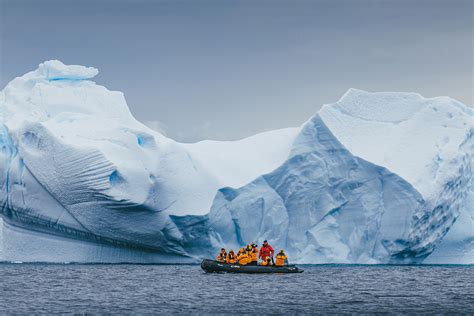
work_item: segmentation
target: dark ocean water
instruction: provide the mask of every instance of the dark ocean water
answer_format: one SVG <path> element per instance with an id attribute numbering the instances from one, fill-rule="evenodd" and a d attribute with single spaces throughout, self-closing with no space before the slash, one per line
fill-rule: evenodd
<path id="1" fill-rule="evenodd" d="M 334 265 L 304 266 L 305 272 L 301 274 L 275 275 L 252 275 L 204 274 L 199 266 L 174 265 L 57 265 L 35 264 L 0 264 L 0 314 L 11 313 L 17 314 L 46 313 L 93 313 L 152 314 L 231 313 L 237 314 L 298 313 L 374 313 L 378 312 L 401 313 L 457 313 L 474 314 L 474 266 L 348 266 Z"/>

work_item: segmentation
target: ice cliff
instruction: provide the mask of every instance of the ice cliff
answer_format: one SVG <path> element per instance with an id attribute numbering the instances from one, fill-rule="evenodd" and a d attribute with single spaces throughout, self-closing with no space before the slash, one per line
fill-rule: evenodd
<path id="1" fill-rule="evenodd" d="M 290 128 L 263 133 L 242 140 L 229 142 L 205 141 L 192 144 L 178 143 L 148 128 L 133 118 L 122 93 L 108 90 L 90 80 L 99 72 L 95 68 L 65 65 L 58 61 L 47 61 L 31 72 L 10 82 L 0 93 L 0 227 L 0 260 L 23 261 L 138 262 L 193 262 L 204 256 L 210 256 L 219 246 L 237 247 L 245 243 L 267 239 L 277 248 L 285 248 L 293 261 L 313 263 L 331 262 L 352 263 L 474 263 L 474 249 L 472 164 L 474 123 L 472 109 L 448 97 L 426 99 L 413 93 L 371 93 L 351 89 L 336 103 L 324 106 L 317 114 L 299 128 Z"/>

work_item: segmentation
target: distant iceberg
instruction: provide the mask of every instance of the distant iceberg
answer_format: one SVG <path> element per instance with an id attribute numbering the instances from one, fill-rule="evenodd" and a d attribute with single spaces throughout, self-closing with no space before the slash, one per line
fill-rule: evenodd
<path id="1" fill-rule="evenodd" d="M 96 68 L 65 65 L 59 61 L 46 61 L 38 69 L 13 80 L 0 93 L 0 199 L 1 203 L 0 260 L 14 261 L 79 262 L 195 262 L 203 257 L 212 255 L 221 246 L 236 248 L 251 241 L 260 243 L 266 238 L 277 248 L 286 249 L 292 261 L 306 263 L 474 263 L 474 192 L 472 181 L 474 113 L 472 109 L 448 97 L 426 99 L 415 93 L 372 93 L 351 89 L 336 103 L 324 106 L 318 113 L 300 127 L 266 132 L 236 142 L 204 141 L 193 144 L 181 144 L 154 131 L 134 119 L 121 92 L 111 91 L 90 81 L 98 72 Z"/>

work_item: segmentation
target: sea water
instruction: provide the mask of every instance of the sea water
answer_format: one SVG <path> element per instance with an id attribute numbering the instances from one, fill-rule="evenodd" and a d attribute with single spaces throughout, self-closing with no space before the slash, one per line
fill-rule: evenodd
<path id="1" fill-rule="evenodd" d="M 448 312 L 474 314 L 474 266 L 386 266 L 329 265 L 303 266 L 305 272 L 300 274 L 247 275 L 227 274 L 205 274 L 198 265 L 148 265 L 0 264 L 0 313 L 123 313 L 127 314 L 160 313 L 166 314 L 213 313 L 248 313 L 255 314 L 278 313 L 368 313 L 376 312 L 409 313 L 443 313 Z"/>

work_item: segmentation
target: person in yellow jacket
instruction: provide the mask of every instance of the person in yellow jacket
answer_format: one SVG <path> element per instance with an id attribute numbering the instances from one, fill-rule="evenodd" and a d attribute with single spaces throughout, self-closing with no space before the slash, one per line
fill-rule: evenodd
<path id="1" fill-rule="evenodd" d="M 221 262 L 222 263 L 226 263 L 227 257 L 227 253 L 225 249 L 226 248 L 221 248 L 221 250 L 217 257 L 217 261 Z"/>
<path id="2" fill-rule="evenodd" d="M 248 263 L 248 256 L 244 248 L 241 248 L 237 256 L 237 260 L 240 266 L 241 265 L 247 265 Z"/>
<path id="3" fill-rule="evenodd" d="M 284 266 L 286 261 L 288 258 L 282 249 L 276 256 L 275 266 Z"/>
<path id="4" fill-rule="evenodd" d="M 266 259 L 261 262 L 260 265 L 265 266 L 271 266 L 272 264 L 271 258 L 270 257 L 266 257 Z"/>
<path id="5" fill-rule="evenodd" d="M 230 250 L 227 256 L 227 263 L 231 264 L 235 264 L 237 260 L 236 256 L 233 250 Z"/>
<path id="6" fill-rule="evenodd" d="M 252 247 L 251 244 L 249 244 L 245 247 L 245 251 L 247 255 L 247 264 L 251 264 L 252 259 L 251 258 Z"/>
<path id="7" fill-rule="evenodd" d="M 252 243 L 251 246 L 250 257 L 251 259 L 249 264 L 252 265 L 258 265 L 258 258 L 259 250 L 256 244 Z"/>

